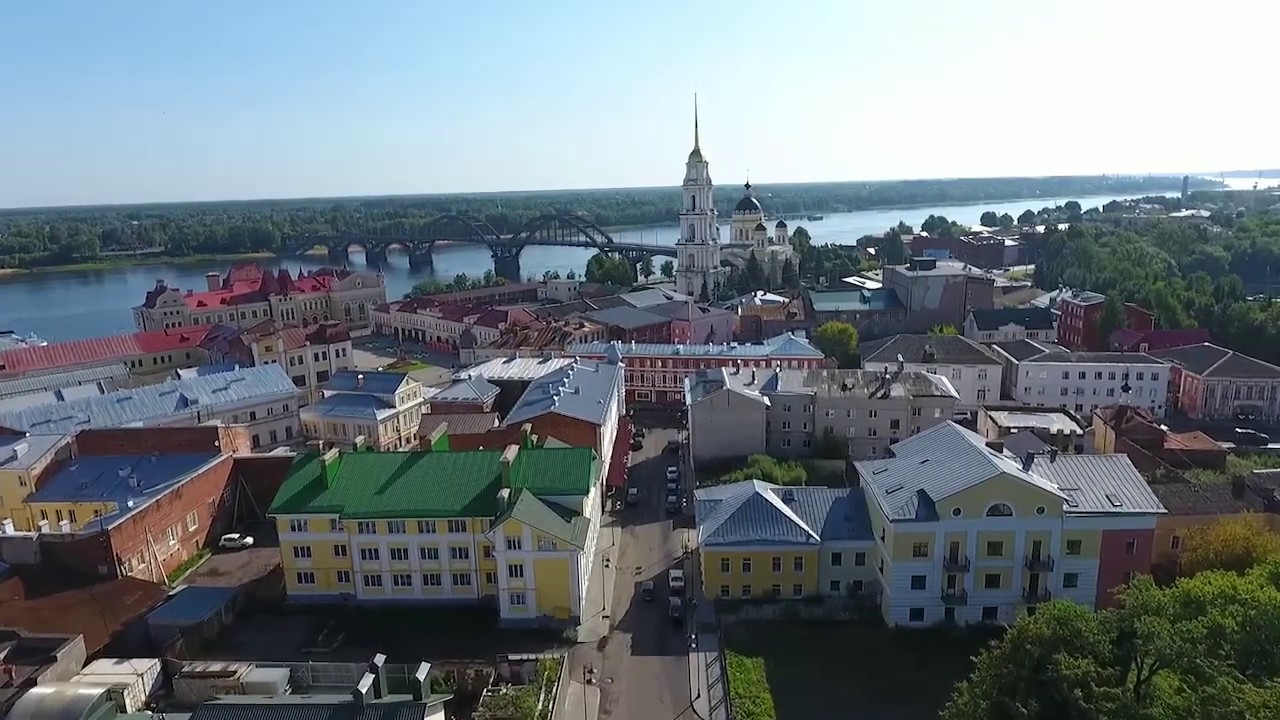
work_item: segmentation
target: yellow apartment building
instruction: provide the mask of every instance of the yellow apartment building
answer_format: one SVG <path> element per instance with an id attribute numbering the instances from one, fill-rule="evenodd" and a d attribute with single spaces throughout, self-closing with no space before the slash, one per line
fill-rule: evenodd
<path id="1" fill-rule="evenodd" d="M 37 481 L 47 466 L 56 459 L 71 456 L 71 437 L 62 435 L 27 435 L 0 437 L 0 522 L 11 521 L 13 531 L 34 531 L 41 517 L 38 511 L 33 515 L 31 507 L 26 504 L 26 500 L 37 488 Z M 75 518 L 57 516 L 60 508 L 46 509 L 47 519 L 55 529 L 64 518 L 74 523 Z"/>
<path id="2" fill-rule="evenodd" d="M 346 452 L 309 453 L 298 457 L 269 511 L 277 524 L 288 599 L 295 602 L 327 602 L 492 603 L 507 624 L 572 623 L 579 619 L 598 532 L 601 504 L 597 458 L 590 448 L 539 448 L 527 443 L 500 451 Z"/>

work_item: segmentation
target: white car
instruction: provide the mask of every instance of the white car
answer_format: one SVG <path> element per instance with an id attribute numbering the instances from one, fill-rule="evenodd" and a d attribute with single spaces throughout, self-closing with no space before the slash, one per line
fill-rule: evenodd
<path id="1" fill-rule="evenodd" d="M 670 590 L 673 594 L 682 594 L 685 588 L 685 580 L 683 570 L 679 569 L 670 569 L 668 572 L 668 582 Z"/>
<path id="2" fill-rule="evenodd" d="M 253 546 L 254 542 L 254 538 L 250 535 L 239 533 L 228 533 L 221 536 L 219 543 L 219 547 L 223 549 L 245 549 Z"/>
<path id="3" fill-rule="evenodd" d="M 674 465 L 667 467 L 666 472 L 666 478 L 668 482 L 677 481 L 680 475 L 678 467 Z"/>

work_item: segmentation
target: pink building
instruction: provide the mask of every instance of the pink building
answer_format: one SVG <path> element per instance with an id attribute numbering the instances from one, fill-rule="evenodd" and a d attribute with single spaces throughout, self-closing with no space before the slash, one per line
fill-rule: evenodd
<path id="1" fill-rule="evenodd" d="M 1240 418 L 1256 419 L 1268 423 L 1280 420 L 1280 367 L 1209 343 L 1192 345 L 1151 352 L 1152 356 L 1173 363 L 1170 375 L 1169 406 L 1196 420 L 1232 420 Z"/>

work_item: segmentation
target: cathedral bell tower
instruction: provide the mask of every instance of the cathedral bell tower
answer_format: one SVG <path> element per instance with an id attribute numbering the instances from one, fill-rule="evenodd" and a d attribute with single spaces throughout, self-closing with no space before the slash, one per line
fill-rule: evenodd
<path id="1" fill-rule="evenodd" d="M 719 232 L 713 194 L 713 185 L 709 172 L 709 166 L 700 149 L 697 104 L 695 95 L 694 146 L 688 157 L 681 190 L 680 237 L 676 244 L 677 258 L 676 284 L 678 292 L 697 298 L 705 294 L 708 299 L 713 298 L 724 277 L 724 271 L 720 266 Z"/>

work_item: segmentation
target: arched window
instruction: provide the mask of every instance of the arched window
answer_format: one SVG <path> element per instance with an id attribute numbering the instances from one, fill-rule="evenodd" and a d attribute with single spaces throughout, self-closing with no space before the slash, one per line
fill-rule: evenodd
<path id="1" fill-rule="evenodd" d="M 697 210 L 697 202 L 695 194 L 690 194 L 690 210 L 695 211 Z"/>
<path id="2" fill-rule="evenodd" d="M 692 222 L 688 226 L 688 231 L 687 236 L 689 240 L 696 240 L 695 226 Z"/>
<path id="3" fill-rule="evenodd" d="M 1004 503 L 995 503 L 986 509 L 986 516 L 991 517 L 1012 517 L 1014 514 L 1012 508 L 1008 505 Z"/>

